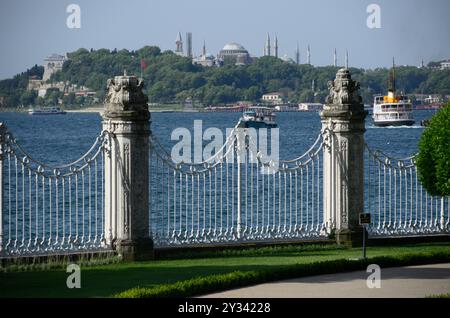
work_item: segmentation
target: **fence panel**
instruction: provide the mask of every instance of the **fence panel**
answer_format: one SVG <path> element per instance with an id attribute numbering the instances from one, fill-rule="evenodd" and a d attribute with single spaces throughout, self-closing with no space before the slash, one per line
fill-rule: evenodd
<path id="1" fill-rule="evenodd" d="M 274 160 L 259 151 L 254 139 L 248 137 L 248 132 L 235 129 L 227 139 L 222 148 L 206 161 L 196 164 L 173 162 L 171 156 L 153 135 L 150 140 L 150 233 L 156 247 L 243 242 L 309 240 L 326 238 L 335 225 L 336 214 L 329 220 L 324 220 L 323 164 L 326 139 L 321 133 L 306 153 L 296 159 L 284 161 Z M 50 166 L 33 159 L 2 124 L 1 136 L 0 189 L 0 256 L 17 256 L 95 250 L 111 247 L 105 240 L 105 163 L 105 156 L 116 156 L 110 152 L 114 135 L 103 131 L 85 155 L 71 163 L 59 166 Z M 372 151 L 366 144 L 364 161 L 365 187 L 365 212 L 372 212 L 372 223 L 368 230 L 372 236 L 398 236 L 443 234 L 450 232 L 450 198 L 431 197 L 419 183 L 414 157 L 402 159 L 391 158 L 380 151 Z M 123 176 L 115 182 L 128 179 Z M 337 185 L 329 183 L 337 191 Z"/>
<path id="2" fill-rule="evenodd" d="M 295 160 L 276 162 L 258 152 L 250 137 L 241 140 L 243 151 L 240 147 L 239 133 L 235 130 L 227 140 L 222 149 L 207 161 L 197 164 L 173 163 L 170 155 L 154 136 L 151 141 L 151 185 L 150 190 L 151 208 L 151 234 L 156 246 L 171 246 L 210 243 L 302 239 L 313 239 L 326 237 L 323 215 L 323 172 L 322 167 L 323 143 L 320 135 L 309 151 Z M 248 132 L 243 132 L 243 136 L 248 136 Z"/>
<path id="3" fill-rule="evenodd" d="M 449 233 L 450 197 L 431 197 L 419 182 L 417 167 L 415 163 L 415 156 L 403 159 L 393 158 L 380 151 L 372 151 L 366 144 L 365 157 L 365 211 L 372 213 L 372 223 L 370 227 L 370 233 L 374 236 L 396 236 L 419 235 Z"/>
<path id="4" fill-rule="evenodd" d="M 2 211 L 1 220 L 2 228 L 0 249 L 1 255 L 9 256 L 39 254 L 47 254 L 68 251 L 90 250 L 101 248 L 104 237 L 104 163 L 105 150 L 108 146 L 108 138 L 101 134 L 86 154 L 74 162 L 59 166 L 50 166 L 33 159 L 20 145 L 10 132 L 5 130 L 2 140 Z"/>

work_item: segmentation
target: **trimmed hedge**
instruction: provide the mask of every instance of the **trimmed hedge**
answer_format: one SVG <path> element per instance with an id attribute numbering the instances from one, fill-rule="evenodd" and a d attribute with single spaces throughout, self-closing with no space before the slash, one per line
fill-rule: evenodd
<path id="1" fill-rule="evenodd" d="M 169 284 L 160 285 L 155 287 L 146 288 L 138 287 L 127 290 L 112 296 L 119 298 L 147 298 L 168 297 L 172 298 L 189 297 L 241 287 L 273 281 L 310 276 L 345 272 L 361 270 L 366 270 L 367 266 L 371 264 L 376 264 L 382 267 L 393 267 L 419 265 L 430 263 L 441 263 L 450 261 L 450 254 L 439 252 L 434 253 L 409 254 L 400 256 L 375 257 L 366 259 L 352 260 L 345 259 L 328 261 L 315 262 L 308 264 L 299 264 L 279 267 L 272 270 L 250 271 L 243 272 L 239 271 L 226 274 L 205 276 Z"/>
<path id="2" fill-rule="evenodd" d="M 345 250 L 349 248 L 337 245 L 336 242 L 332 244 L 299 244 L 277 245 L 261 247 L 250 247 L 246 246 L 241 249 L 239 248 L 225 247 L 222 249 L 214 250 L 214 248 L 210 250 L 202 248 L 186 249 L 181 249 L 178 251 L 156 251 L 161 255 L 158 255 L 158 259 L 164 260 L 177 259 L 188 259 L 211 258 L 234 257 L 251 257 L 268 255 L 272 255 L 280 253 L 297 253 L 315 251 L 326 251 Z"/>

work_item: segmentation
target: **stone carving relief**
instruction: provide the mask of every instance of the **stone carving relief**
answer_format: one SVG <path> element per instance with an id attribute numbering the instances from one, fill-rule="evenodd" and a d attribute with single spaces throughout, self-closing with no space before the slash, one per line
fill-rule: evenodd
<path id="1" fill-rule="evenodd" d="M 360 87 L 359 83 L 353 80 L 352 80 L 350 72 L 348 69 L 340 69 L 337 74 L 335 80 L 328 82 L 329 94 L 325 102 L 330 105 L 357 104 L 361 104 L 363 99 L 359 96 L 358 91 Z"/>
<path id="2" fill-rule="evenodd" d="M 105 110 L 103 117 L 108 118 L 128 118 L 144 120 L 148 120 L 150 116 L 149 115 L 147 101 L 148 103 L 148 98 L 142 91 L 144 84 L 143 80 L 136 77 L 123 75 L 124 76 L 117 76 L 107 81 L 107 95 L 104 102 Z"/>

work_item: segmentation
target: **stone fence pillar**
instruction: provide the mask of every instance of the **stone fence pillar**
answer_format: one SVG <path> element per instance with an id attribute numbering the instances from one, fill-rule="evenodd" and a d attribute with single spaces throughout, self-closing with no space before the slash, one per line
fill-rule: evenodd
<path id="1" fill-rule="evenodd" d="M 149 147 L 150 125 L 150 115 L 147 104 L 148 98 L 142 91 L 143 81 L 134 76 L 122 75 L 108 80 L 108 90 L 104 105 L 103 122 L 103 129 L 110 133 L 111 141 L 111 150 L 105 157 L 105 203 L 104 207 L 105 217 L 104 230 L 106 243 L 117 250 L 124 259 L 129 260 L 149 259 L 153 257 L 153 243 L 149 234 L 150 225 L 149 212 Z"/>
<path id="2" fill-rule="evenodd" d="M 328 146 L 328 151 L 325 151 L 323 167 L 324 171 L 324 217 L 330 230 L 335 229 L 338 244 L 352 245 L 360 244 L 363 228 L 359 225 L 359 214 L 364 212 L 364 146 L 365 118 L 367 113 L 364 109 L 361 98 L 358 93 L 359 83 L 353 81 L 349 70 L 345 68 L 339 70 L 334 81 L 329 82 L 329 93 L 324 109 L 321 113 L 322 131 Z"/>

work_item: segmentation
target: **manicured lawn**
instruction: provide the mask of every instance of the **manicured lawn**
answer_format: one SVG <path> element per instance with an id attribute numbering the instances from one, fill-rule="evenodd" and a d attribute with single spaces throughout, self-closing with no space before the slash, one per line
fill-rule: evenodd
<path id="1" fill-rule="evenodd" d="M 238 271 L 244 273 L 252 271 L 274 271 L 287 269 L 297 264 L 304 264 L 361 257 L 361 249 L 345 249 L 334 246 L 316 247 L 311 248 L 299 247 L 288 247 L 268 248 L 245 251 L 228 251 L 199 255 L 189 259 L 178 259 L 104 265 L 81 267 L 81 289 L 69 289 L 65 286 L 68 275 L 64 269 L 56 269 L 49 271 L 42 271 L 12 272 L 0 273 L 0 297 L 106 297 L 136 287 L 150 288 L 204 276 L 229 273 Z M 450 243 L 433 243 L 391 247 L 387 246 L 379 247 L 369 247 L 368 252 L 368 257 L 375 257 L 386 256 L 399 257 L 413 255 L 426 255 L 437 253 L 450 255 Z"/>

